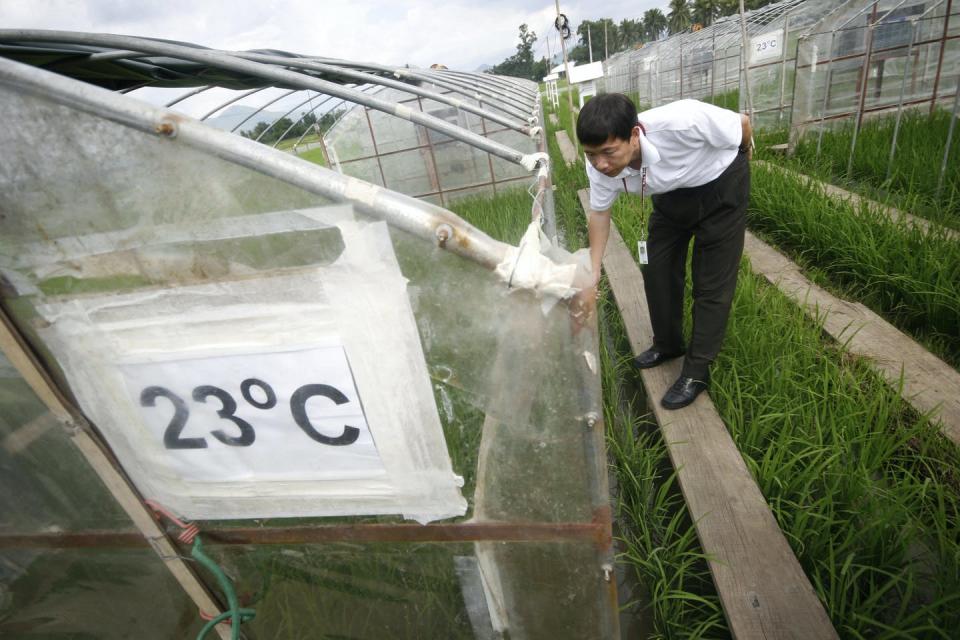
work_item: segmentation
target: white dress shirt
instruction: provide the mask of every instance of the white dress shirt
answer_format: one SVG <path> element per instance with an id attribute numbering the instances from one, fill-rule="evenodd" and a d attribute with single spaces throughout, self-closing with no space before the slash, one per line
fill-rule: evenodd
<path id="1" fill-rule="evenodd" d="M 680 188 L 700 186 L 718 178 L 736 157 L 742 137 L 741 117 L 738 113 L 696 100 L 681 100 L 639 113 L 638 120 L 643 128 L 640 134 L 641 164 L 646 170 L 646 194 L 660 194 Z M 629 167 L 613 178 L 598 172 L 587 160 L 586 169 L 590 184 L 590 206 L 595 211 L 609 211 L 620 191 L 641 194 L 642 170 Z"/>

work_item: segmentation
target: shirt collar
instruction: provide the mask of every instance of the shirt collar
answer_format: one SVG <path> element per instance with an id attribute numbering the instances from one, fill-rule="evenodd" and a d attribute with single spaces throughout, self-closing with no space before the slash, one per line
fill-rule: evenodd
<path id="1" fill-rule="evenodd" d="M 660 161 L 661 157 L 659 152 L 653 144 L 647 138 L 642 127 L 641 126 L 639 134 L 639 141 L 641 153 L 641 167 L 647 167 Z"/>

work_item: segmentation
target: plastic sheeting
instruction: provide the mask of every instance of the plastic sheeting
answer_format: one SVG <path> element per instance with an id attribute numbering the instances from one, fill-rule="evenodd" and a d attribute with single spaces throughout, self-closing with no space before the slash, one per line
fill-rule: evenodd
<path id="1" fill-rule="evenodd" d="M 792 138 L 794 142 L 811 130 L 817 132 L 836 127 L 845 127 L 866 117 L 893 115 L 905 109 L 920 108 L 930 111 L 936 107 L 952 110 L 957 91 L 960 68 L 960 7 L 945 0 L 934 2 L 849 0 L 819 21 L 797 48 L 795 99 L 792 112 Z"/>
<path id="2" fill-rule="evenodd" d="M 47 325 L 40 334 L 62 367 L 82 409 L 99 426 L 144 495 L 194 519 L 348 515 L 401 513 L 424 522 L 464 514 L 466 505 L 457 488 L 461 480 L 452 473 L 413 317 L 384 223 L 357 223 L 344 219 L 335 224 L 343 251 L 328 265 L 305 264 L 286 273 L 245 274 L 251 266 L 231 267 L 228 252 L 245 239 L 187 229 L 191 243 L 155 243 L 145 252 L 177 262 L 194 262 L 197 249 L 229 266 L 216 283 L 157 287 L 136 293 L 96 295 L 47 302 L 36 307 Z M 332 223 L 307 224 L 318 218 L 336 219 L 345 213 L 339 208 L 233 219 L 230 229 L 256 229 L 261 238 L 298 228 L 305 236 Z M 90 256 L 99 263 L 110 262 L 111 254 Z M 83 264 L 81 256 L 71 256 L 70 262 Z"/>
<path id="3" fill-rule="evenodd" d="M 275 327 L 274 344 L 296 347 L 326 328 L 306 322 L 331 297 L 361 295 L 394 299 L 396 316 L 326 321 L 338 327 L 371 433 L 388 475 L 394 472 L 378 440 L 377 412 L 366 404 L 366 376 L 395 357 L 409 365 L 412 355 L 391 354 L 376 335 L 411 309 L 431 394 L 430 409 L 438 415 L 446 449 L 411 451 L 422 459 L 449 456 L 434 505 L 400 505 L 403 513 L 435 516 L 448 506 L 453 474 L 463 477 L 468 520 L 512 528 L 573 524 L 592 527 L 608 502 L 601 432 L 593 427 L 601 414 L 596 335 L 590 331 L 573 332 L 567 308 L 557 304 L 545 312 L 542 300 L 528 290 L 512 288 L 486 268 L 393 227 L 388 229 L 361 216 L 346 221 L 318 197 L 181 144 L 0 87 L 0 107 L 8 118 L 0 140 L 9 161 L 0 162 L 0 263 L 5 308 L 63 388 L 96 415 L 94 425 L 105 432 L 122 417 L 95 405 L 97 379 L 81 372 L 91 362 L 106 379 L 145 354 L 160 361 L 176 350 L 204 359 L 232 341 L 264 340 L 262 327 Z M 424 637 L 418 630 L 454 629 L 431 637 L 485 637 L 483 610 L 514 638 L 552 638 L 571 629 L 580 637 L 610 637 L 616 615 L 601 565 L 609 559 L 593 537 L 579 542 L 508 542 L 494 539 L 474 544 L 353 545 L 337 561 L 335 545 L 317 545 L 318 563 L 294 563 L 304 547 L 253 545 L 239 553 L 226 547 L 216 552 L 247 593 L 263 602 L 265 628 L 286 636 L 342 632 L 361 638 Z M 371 612 L 384 601 L 396 615 L 375 618 L 379 625 L 361 626 L 374 615 L 357 615 L 358 597 Z M 437 559 L 421 581 L 408 580 L 422 551 Z M 368 362 L 355 362 L 350 340 L 374 340 Z M 343 289 L 329 288 L 321 274 L 335 274 L 363 276 L 364 282 L 342 280 Z M 235 321 L 230 332 L 202 324 L 204 309 L 219 320 Z M 56 472 L 68 477 L 82 473 L 83 461 L 66 459 Z M 35 484 L 46 484 L 55 471 L 35 467 L 28 471 Z M 349 621 L 327 616 L 323 599 L 348 612 Z M 406 388 L 412 382 L 394 371 L 385 384 Z M 234 557 L 262 562 L 264 578 Z M 397 563 L 399 577 L 391 582 L 379 568 Z M 414 432 L 424 427 L 408 414 L 401 429 Z M 575 259 L 556 250 L 553 262 L 574 265 Z M 124 552 L 106 549 L 98 567 Z M 446 594 L 442 608 L 428 594 L 440 589 Z M 177 485 L 156 479 L 159 489 L 172 491 Z M 352 254 L 353 240 L 361 240 L 361 254 Z M 265 404 L 262 387 L 251 396 Z M 387 267 L 392 252 L 398 271 Z M 209 396 L 213 413 L 222 406 Z"/>

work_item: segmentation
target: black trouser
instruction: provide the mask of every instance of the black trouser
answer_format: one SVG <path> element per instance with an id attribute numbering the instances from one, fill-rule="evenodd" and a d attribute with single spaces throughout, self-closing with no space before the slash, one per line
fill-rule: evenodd
<path id="1" fill-rule="evenodd" d="M 663 353 L 676 353 L 684 350 L 683 327 L 683 301 L 687 253 L 690 237 L 694 238 L 692 262 L 693 290 L 693 328 L 681 375 L 705 381 L 710 365 L 720 350 L 735 289 L 739 264 L 743 248 L 750 183 L 749 163 L 745 153 L 739 153 L 729 167 L 716 179 L 700 187 L 684 188 L 652 196 L 653 210 L 649 225 L 648 254 L 649 263 L 643 269 L 645 289 L 654 336 L 654 347 Z"/>

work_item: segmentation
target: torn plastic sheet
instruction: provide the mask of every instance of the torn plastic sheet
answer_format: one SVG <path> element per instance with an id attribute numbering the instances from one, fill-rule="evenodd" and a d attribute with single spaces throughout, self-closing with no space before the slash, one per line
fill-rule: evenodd
<path id="1" fill-rule="evenodd" d="M 546 314 L 558 300 L 568 298 L 580 290 L 580 283 L 589 281 L 588 253 L 585 249 L 571 254 L 554 246 L 541 229 L 541 217 L 537 216 L 529 225 L 517 247 L 510 247 L 504 259 L 495 269 L 497 276 L 511 288 L 532 290 L 542 301 L 542 309 Z"/>
<path id="2" fill-rule="evenodd" d="M 466 503 L 459 490 L 462 480 L 453 473 L 416 326 L 385 223 L 345 221 L 337 206 L 343 251 L 330 265 L 308 265 L 201 284 L 163 286 L 119 294 L 50 299 L 36 307 L 49 324 L 40 334 L 59 362 L 82 409 L 99 428 L 141 492 L 192 519 L 397 514 L 423 522 L 465 514 Z M 288 222 L 322 228 L 323 210 L 287 212 Z M 324 349 L 345 354 L 342 366 L 318 370 L 309 363 Z M 337 475 L 322 461 L 355 446 L 355 459 L 337 462 L 351 469 Z M 244 466 L 241 458 L 253 455 L 271 439 L 280 446 L 263 450 L 275 459 Z M 179 397 L 190 414 L 212 428 L 194 430 L 189 416 L 178 423 L 177 402 L 171 396 Z M 311 468 L 309 455 L 292 456 L 290 438 L 299 438 L 301 448 L 315 450 L 317 463 Z M 177 380 L 176 370 L 191 371 L 175 391 L 149 379 Z M 251 444 L 242 423 L 262 432 Z M 265 227 L 280 223 L 284 214 L 263 217 Z M 188 464 L 207 466 L 201 471 L 181 473 Z M 359 397 L 351 397 L 350 377 Z M 156 411 L 152 426 L 144 416 Z M 300 420 L 295 414 L 300 390 Z M 164 362 L 172 371 L 163 379 Z M 222 462 L 242 450 L 229 464 Z M 214 228 L 210 236 L 225 235 Z"/>

